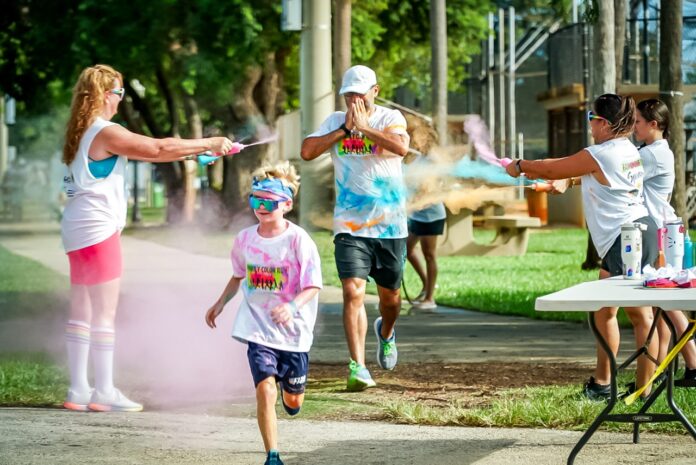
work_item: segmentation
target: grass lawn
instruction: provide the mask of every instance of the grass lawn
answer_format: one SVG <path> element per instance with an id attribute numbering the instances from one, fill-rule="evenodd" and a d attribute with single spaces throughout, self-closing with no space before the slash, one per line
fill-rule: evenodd
<path id="1" fill-rule="evenodd" d="M 57 407 L 62 405 L 68 385 L 67 371 L 43 354 L 23 353 L 2 353 L 0 357 L 0 406 Z"/>
<path id="2" fill-rule="evenodd" d="M 68 278 L 57 273 L 36 262 L 11 253 L 5 248 L 0 245 L 0 298 L 0 320 L 14 317 L 38 315 L 56 308 L 66 308 L 60 306 L 61 302 L 65 302 L 65 292 L 68 287 Z"/>
<path id="3" fill-rule="evenodd" d="M 564 429 L 583 431 L 587 429 L 604 407 L 606 403 L 589 401 L 581 397 L 581 386 L 577 385 L 532 387 L 503 391 L 490 404 L 480 407 L 469 408 L 460 406 L 455 403 L 443 408 L 433 408 L 410 402 L 390 402 L 383 405 L 388 417 L 400 423 L 445 426 L 522 427 Z M 692 389 L 676 389 L 674 395 L 675 402 L 692 422 L 696 421 L 696 392 Z M 641 431 L 647 431 L 674 434 L 687 434 L 680 422 L 670 422 L 668 423 L 646 423 L 641 425 Z M 628 407 L 623 401 L 619 401 L 612 413 L 619 414 L 637 412 L 643 404 L 640 400 Z M 608 431 L 632 431 L 632 425 L 624 423 L 604 423 L 601 429 Z M 672 413 L 662 395 L 650 409 L 650 413 Z M 625 375 L 620 377 L 619 387 L 634 379 Z"/>

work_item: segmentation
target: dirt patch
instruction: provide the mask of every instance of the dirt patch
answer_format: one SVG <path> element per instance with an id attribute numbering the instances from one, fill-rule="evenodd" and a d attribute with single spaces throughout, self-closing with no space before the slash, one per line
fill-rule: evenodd
<path id="1" fill-rule="evenodd" d="M 391 401 L 412 401 L 436 407 L 444 407 L 455 401 L 462 407 L 474 407 L 488 404 L 507 389 L 531 386 L 564 385 L 580 383 L 591 374 L 591 366 L 574 363 L 510 363 L 492 362 L 488 363 L 415 363 L 398 365 L 395 370 L 388 372 L 367 364 L 378 386 L 360 393 L 349 393 L 345 391 L 344 380 L 347 374 L 346 364 L 310 363 L 309 394 L 313 391 L 340 393 L 343 398 L 368 403 L 380 404 Z M 356 415 L 351 419 L 365 419 L 365 412 Z"/>

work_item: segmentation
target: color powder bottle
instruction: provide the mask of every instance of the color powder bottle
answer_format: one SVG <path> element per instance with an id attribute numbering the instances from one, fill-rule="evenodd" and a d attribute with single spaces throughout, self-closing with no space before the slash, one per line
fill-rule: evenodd
<path id="1" fill-rule="evenodd" d="M 694 266 L 693 259 L 693 244 L 690 238 L 689 232 L 687 228 L 684 237 L 684 247 L 683 268 L 685 269 L 690 268 Z"/>

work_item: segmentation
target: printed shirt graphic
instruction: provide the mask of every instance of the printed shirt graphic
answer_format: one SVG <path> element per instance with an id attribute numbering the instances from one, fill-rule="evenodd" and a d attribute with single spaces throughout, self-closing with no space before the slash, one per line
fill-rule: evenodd
<path id="1" fill-rule="evenodd" d="M 348 233 L 354 236 L 380 238 L 403 238 L 407 237 L 406 196 L 402 173 L 402 157 L 385 151 L 376 143 L 363 135 L 352 135 L 341 140 L 333 146 L 331 152 L 335 171 L 336 203 L 334 211 L 334 234 Z M 400 112 L 375 105 L 375 110 L 369 119 L 370 126 L 381 131 L 407 135 L 405 119 Z M 336 130 L 345 122 L 345 112 L 335 112 L 324 121 L 319 129 L 307 137 L 319 137 Z"/>
<path id="2" fill-rule="evenodd" d="M 232 336 L 243 342 L 250 341 L 275 349 L 299 352 L 309 352 L 313 339 L 313 332 L 318 306 L 318 296 L 299 308 L 288 326 L 275 324 L 271 318 L 271 311 L 278 305 L 292 300 L 304 289 L 310 287 L 322 288 L 320 261 L 316 245 L 307 233 L 297 225 L 288 221 L 288 229 L 278 236 L 271 238 L 264 238 L 257 233 L 258 225 L 242 230 L 236 237 L 231 254 L 234 277 L 244 277 L 239 288 L 243 294 L 243 299 L 235 319 Z"/>
<path id="3" fill-rule="evenodd" d="M 593 175 L 589 174 L 582 176 L 581 187 L 586 220 L 593 242 L 600 256 L 604 257 L 620 233 L 621 225 L 649 215 L 643 201 L 643 184 L 644 172 L 640 155 L 634 145 L 625 138 L 618 138 L 585 148 L 596 161 L 609 183 L 608 186 L 599 183 Z"/>

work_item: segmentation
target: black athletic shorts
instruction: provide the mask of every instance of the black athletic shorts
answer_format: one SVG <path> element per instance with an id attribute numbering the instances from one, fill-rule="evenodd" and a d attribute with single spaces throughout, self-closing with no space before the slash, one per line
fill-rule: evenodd
<path id="1" fill-rule="evenodd" d="M 649 217 L 644 217 L 634 221 L 647 225 L 647 230 L 642 232 L 642 255 L 641 268 L 648 264 L 654 265 L 658 255 L 657 234 L 657 227 L 654 221 Z M 623 264 L 621 256 L 621 236 L 619 235 L 601 262 L 601 269 L 609 272 L 611 276 L 621 276 L 623 273 Z"/>
<path id="2" fill-rule="evenodd" d="M 334 236 L 336 266 L 340 279 L 357 278 L 368 280 L 368 276 L 373 278 L 378 286 L 388 289 L 400 289 L 406 255 L 406 238 L 389 239 L 357 237 L 346 233 L 341 233 Z"/>
<path id="3" fill-rule="evenodd" d="M 442 235 L 444 231 L 445 219 L 437 220 L 430 222 L 423 222 L 411 219 L 408 219 L 408 232 L 416 236 L 431 236 Z"/>

